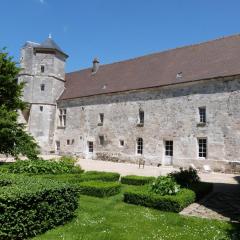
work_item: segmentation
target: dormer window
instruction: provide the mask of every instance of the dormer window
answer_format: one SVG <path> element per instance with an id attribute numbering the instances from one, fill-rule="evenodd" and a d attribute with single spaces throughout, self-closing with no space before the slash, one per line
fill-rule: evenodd
<path id="1" fill-rule="evenodd" d="M 41 73 L 44 73 L 45 71 L 45 66 L 43 65 L 41 65 Z"/>

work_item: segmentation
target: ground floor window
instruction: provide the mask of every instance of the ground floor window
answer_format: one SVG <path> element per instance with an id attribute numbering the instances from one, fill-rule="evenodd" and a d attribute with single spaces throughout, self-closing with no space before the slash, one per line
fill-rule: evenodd
<path id="1" fill-rule="evenodd" d="M 207 139 L 205 138 L 199 138 L 198 141 L 198 156 L 201 158 L 206 158 L 207 156 Z"/>
<path id="2" fill-rule="evenodd" d="M 56 150 L 59 151 L 60 149 L 60 141 L 56 141 Z"/>
<path id="3" fill-rule="evenodd" d="M 165 141 L 165 155 L 168 156 L 173 156 L 173 141 Z"/>
<path id="4" fill-rule="evenodd" d="M 93 143 L 94 142 L 90 141 L 88 143 L 88 151 L 89 153 L 93 153 Z"/>
<path id="5" fill-rule="evenodd" d="M 137 154 L 143 154 L 143 139 L 142 138 L 138 138 L 137 141 Z"/>

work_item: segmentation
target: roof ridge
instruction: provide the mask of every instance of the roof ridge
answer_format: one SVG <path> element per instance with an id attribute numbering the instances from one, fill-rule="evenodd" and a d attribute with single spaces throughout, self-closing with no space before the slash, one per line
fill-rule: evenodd
<path id="1" fill-rule="evenodd" d="M 238 33 L 236 34 L 227 36 L 223 36 L 215 39 L 208 40 L 201 42 L 188 45 L 180 46 L 181 47 L 172 48 L 161 51 L 148 54 L 131 58 L 130 59 L 122 60 L 110 63 L 100 65 L 102 66 L 100 67 L 122 63 L 126 63 L 128 62 L 137 60 L 143 58 L 156 55 L 163 53 L 166 53 L 171 51 L 183 49 L 192 47 L 196 47 L 202 45 L 203 45 L 217 41 L 219 41 L 225 39 L 237 37 L 240 37 L 240 33 Z M 90 67 L 86 68 L 85 68 L 78 70 L 67 73 L 68 74 L 74 73 L 90 69 L 92 68 Z"/>

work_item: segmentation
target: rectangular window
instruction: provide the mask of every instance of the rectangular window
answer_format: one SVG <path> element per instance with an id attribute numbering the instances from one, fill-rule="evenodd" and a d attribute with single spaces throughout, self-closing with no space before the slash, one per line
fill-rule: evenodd
<path id="1" fill-rule="evenodd" d="M 104 119 L 104 115 L 105 114 L 101 113 L 99 115 L 99 121 L 98 125 L 101 126 L 103 125 Z"/>
<path id="2" fill-rule="evenodd" d="M 204 107 L 199 107 L 199 122 L 202 123 L 206 123 L 206 108 Z"/>
<path id="3" fill-rule="evenodd" d="M 70 145 L 70 141 L 71 140 L 67 139 L 67 145 Z"/>
<path id="4" fill-rule="evenodd" d="M 173 156 L 173 141 L 165 141 L 165 155 L 168 156 Z"/>
<path id="5" fill-rule="evenodd" d="M 45 89 L 45 84 L 41 84 L 40 87 L 41 91 L 44 91 Z"/>
<path id="6" fill-rule="evenodd" d="M 66 109 L 59 109 L 59 126 L 61 127 L 65 127 L 66 125 Z"/>
<path id="7" fill-rule="evenodd" d="M 99 141 L 100 145 L 104 145 L 104 136 L 99 136 Z"/>
<path id="8" fill-rule="evenodd" d="M 90 141 L 88 143 L 88 152 L 93 153 L 93 143 L 94 142 Z"/>
<path id="9" fill-rule="evenodd" d="M 56 150 L 59 151 L 60 151 L 60 141 L 56 141 Z"/>
<path id="10" fill-rule="evenodd" d="M 137 154 L 143 154 L 143 139 L 142 138 L 138 138 L 137 141 Z"/>
<path id="11" fill-rule="evenodd" d="M 44 65 L 41 65 L 41 73 L 44 73 L 45 69 Z"/>
<path id="12" fill-rule="evenodd" d="M 43 106 L 40 106 L 40 110 L 42 113 L 43 109 Z"/>
<path id="13" fill-rule="evenodd" d="M 73 140 L 75 139 L 72 139 L 71 144 L 73 145 L 75 141 Z"/>
<path id="14" fill-rule="evenodd" d="M 120 146 L 124 146 L 124 140 L 120 140 Z"/>
<path id="15" fill-rule="evenodd" d="M 198 153 L 199 151 L 198 156 L 201 158 L 206 158 L 207 156 L 207 139 L 205 138 L 199 138 L 198 141 Z"/>
<path id="16" fill-rule="evenodd" d="M 140 110 L 139 113 L 139 124 L 143 125 L 144 123 L 144 111 Z"/>

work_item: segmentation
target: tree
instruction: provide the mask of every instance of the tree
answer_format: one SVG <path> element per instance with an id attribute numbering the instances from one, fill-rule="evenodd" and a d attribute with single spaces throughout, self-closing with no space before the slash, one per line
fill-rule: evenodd
<path id="1" fill-rule="evenodd" d="M 25 129 L 25 125 L 18 122 L 19 111 L 23 110 L 26 106 L 22 99 L 22 94 L 24 83 L 18 84 L 17 79 L 20 69 L 10 56 L 4 49 L 0 51 L 0 154 L 9 154 L 16 158 L 21 154 L 31 159 L 37 158 L 38 150 L 38 146 L 35 141 L 33 137 L 28 134 Z"/>

